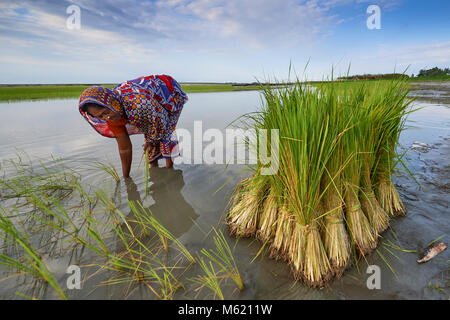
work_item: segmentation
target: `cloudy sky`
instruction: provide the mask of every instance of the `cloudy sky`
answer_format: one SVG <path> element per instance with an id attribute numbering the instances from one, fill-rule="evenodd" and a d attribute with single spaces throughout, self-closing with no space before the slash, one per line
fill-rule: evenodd
<path id="1" fill-rule="evenodd" d="M 405 70 L 409 65 L 408 74 L 417 73 L 419 69 L 437 66 L 450 68 L 450 1 L 444 0 L 415 1 L 411 0 L 177 0 L 60 0 L 8 1 L 0 0 L 0 83 L 114 83 L 149 74 L 169 74 L 181 82 L 225 82 L 232 81 L 245 82 L 273 78 L 286 79 L 290 61 L 300 76 L 309 60 L 305 75 L 311 79 L 320 79 L 329 75 L 333 67 L 335 74 L 345 74 L 350 64 L 350 73 L 382 73 Z M 381 29 L 369 29 L 366 22 L 371 15 L 366 9 L 371 5 L 379 5 Z M 75 4 L 80 10 L 80 29 L 73 29 L 74 15 L 66 9 Z"/>

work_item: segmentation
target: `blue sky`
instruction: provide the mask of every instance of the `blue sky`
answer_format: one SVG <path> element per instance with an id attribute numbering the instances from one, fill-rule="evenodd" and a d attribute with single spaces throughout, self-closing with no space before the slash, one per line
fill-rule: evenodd
<path id="1" fill-rule="evenodd" d="M 150 74 L 169 74 L 181 82 L 228 82 L 233 81 L 244 82 L 277 78 L 286 80 L 290 61 L 300 76 L 309 60 L 305 75 L 314 80 L 329 76 L 333 67 L 335 74 L 345 74 L 351 63 L 350 73 L 382 73 L 405 70 L 409 65 L 408 74 L 417 73 L 420 69 L 432 67 L 450 67 L 450 1 L 364 0 L 157 0 L 150 1 L 138 0 L 76 0 L 0 1 L 0 83 L 114 83 Z M 381 12 L 381 29 L 368 30 L 366 24 L 369 15 L 366 11 L 370 5 L 379 5 Z M 71 5 L 80 6 L 81 30 L 67 29 L 67 8 Z"/>

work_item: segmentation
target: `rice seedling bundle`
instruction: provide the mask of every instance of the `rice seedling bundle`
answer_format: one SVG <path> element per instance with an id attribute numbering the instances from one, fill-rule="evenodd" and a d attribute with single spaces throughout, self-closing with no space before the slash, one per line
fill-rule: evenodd
<path id="1" fill-rule="evenodd" d="M 406 214 L 406 209 L 391 179 L 391 177 L 394 171 L 396 162 L 402 161 L 395 153 L 401 131 L 404 129 L 406 115 L 414 111 L 409 108 L 413 100 L 407 97 L 408 91 L 407 85 L 404 81 L 394 82 L 385 83 L 385 95 L 378 105 L 381 119 L 379 123 L 379 142 L 377 152 L 376 169 L 373 173 L 374 187 L 377 199 L 384 210 L 391 216 L 401 216 Z"/>
<path id="2" fill-rule="evenodd" d="M 312 287 L 323 286 L 332 278 L 340 276 L 349 265 L 352 249 L 360 255 L 369 254 L 376 246 L 379 234 L 389 226 L 389 217 L 395 209 L 403 205 L 389 177 L 394 169 L 390 164 L 395 156 L 395 149 L 409 102 L 406 96 L 405 83 L 400 80 L 389 82 L 380 82 L 369 85 L 330 82 L 317 88 L 302 84 L 298 80 L 295 85 L 275 88 L 263 87 L 264 105 L 259 113 L 244 117 L 244 123 L 255 128 L 258 134 L 263 130 L 279 129 L 279 169 L 274 175 L 261 175 L 262 164 L 258 164 L 252 177 L 241 182 L 236 189 L 227 219 L 230 233 L 239 236 L 255 236 L 265 242 L 270 242 L 270 257 L 287 261 L 290 265 L 294 277 Z"/>

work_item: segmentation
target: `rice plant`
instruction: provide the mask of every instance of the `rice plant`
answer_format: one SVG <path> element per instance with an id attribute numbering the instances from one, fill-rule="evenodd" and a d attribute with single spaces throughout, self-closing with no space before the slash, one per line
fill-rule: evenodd
<path id="1" fill-rule="evenodd" d="M 116 182 L 120 182 L 120 177 L 115 167 L 112 163 L 105 163 L 98 161 L 96 161 L 91 164 L 96 168 L 97 168 L 105 172 L 111 176 Z"/>
<path id="2" fill-rule="evenodd" d="M 228 244 L 222 232 L 212 228 L 216 235 L 214 238 L 215 250 L 208 250 L 204 248 L 201 251 L 202 254 L 215 263 L 220 266 L 221 270 L 227 275 L 234 281 L 241 291 L 244 289 L 244 284 L 241 276 L 233 256 L 231 249 Z"/>
<path id="3" fill-rule="evenodd" d="M 182 243 L 154 217 L 150 211 L 145 209 L 141 203 L 137 201 L 137 207 L 135 202 L 128 201 L 128 204 L 137 220 L 132 221 L 138 224 L 147 232 L 151 231 L 155 232 L 160 239 L 166 252 L 169 248 L 169 241 L 173 242 L 184 257 L 191 263 L 195 263 L 195 259 Z"/>
<path id="4" fill-rule="evenodd" d="M 19 231 L 12 220 L 7 216 L 8 212 L 4 210 L 0 210 L 0 238 L 5 240 L 7 236 L 15 242 L 20 248 L 20 252 L 19 257 L 14 257 L 1 253 L 0 254 L 0 264 L 5 266 L 10 269 L 17 271 L 15 276 L 28 275 L 41 279 L 50 285 L 56 292 L 59 298 L 66 300 L 67 298 L 63 290 L 53 274 L 45 262 L 43 257 L 35 247 L 31 244 L 30 239 L 25 230 Z"/>
<path id="5" fill-rule="evenodd" d="M 224 300 L 224 296 L 220 284 L 220 276 L 217 274 L 211 261 L 210 260 L 208 265 L 203 258 L 199 258 L 198 263 L 206 275 L 200 275 L 196 277 L 189 279 L 190 281 L 200 285 L 200 287 L 196 290 L 201 290 L 204 286 L 211 290 L 214 294 L 214 296 L 218 296 L 220 300 Z"/>
<path id="6" fill-rule="evenodd" d="M 62 159 L 54 159 L 47 165 L 41 162 L 39 166 L 32 165 L 31 159 L 26 163 L 18 153 L 17 158 L 9 160 L 9 166 L 12 170 L 6 173 L 8 167 L 5 167 L 4 177 L 0 179 L 0 201 L 11 199 L 23 199 L 30 192 L 38 192 L 43 193 L 50 197 L 56 197 L 60 199 L 68 198 L 74 190 L 73 184 L 78 178 L 78 174 L 73 170 L 65 166 Z"/>

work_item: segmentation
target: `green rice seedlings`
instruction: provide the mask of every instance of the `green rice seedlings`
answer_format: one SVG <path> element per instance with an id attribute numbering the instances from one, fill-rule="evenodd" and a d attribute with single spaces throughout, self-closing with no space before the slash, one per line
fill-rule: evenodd
<path id="1" fill-rule="evenodd" d="M 202 248 L 201 253 L 214 262 L 220 266 L 222 271 L 233 280 L 241 291 L 244 289 L 244 284 L 233 256 L 231 249 L 228 244 L 222 232 L 216 230 L 214 227 L 213 229 L 216 235 L 214 238 L 215 250 L 209 250 Z"/>
<path id="2" fill-rule="evenodd" d="M 368 220 L 364 213 L 361 209 L 361 205 L 359 199 L 359 194 L 360 174 L 361 170 L 359 162 L 360 157 L 359 155 L 355 155 L 344 172 L 344 192 L 345 214 L 345 218 L 348 231 L 352 241 L 352 243 L 360 254 L 365 255 L 371 252 L 376 246 L 376 238 Z"/>
<path id="3" fill-rule="evenodd" d="M 345 166 L 345 164 L 340 162 L 341 158 L 341 154 L 337 153 L 328 164 L 328 173 L 324 175 L 322 187 L 323 193 L 321 201 L 323 215 L 323 227 L 321 230 L 323 241 L 330 263 L 331 269 L 334 275 L 338 277 L 342 275 L 343 271 L 347 268 L 351 256 L 350 240 L 346 228 L 344 219 L 343 202 L 343 193 L 342 174 L 339 166 Z"/>
<path id="4" fill-rule="evenodd" d="M 341 110 L 342 106 L 340 102 L 345 102 L 345 98 L 337 99 L 336 86 L 330 85 L 322 88 L 321 92 L 328 97 L 327 103 L 325 105 L 325 111 L 328 115 L 331 123 L 330 126 L 331 133 L 335 138 L 336 145 L 326 165 L 326 170 L 322 177 L 321 186 L 321 200 L 320 204 L 321 208 L 319 211 L 323 212 L 322 225 L 321 231 L 323 242 L 330 264 L 331 270 L 334 276 L 340 277 L 349 264 L 351 252 L 350 241 L 346 228 L 344 219 L 343 202 L 343 171 L 348 163 L 351 159 L 351 155 L 344 155 L 344 149 L 343 138 L 349 133 L 350 125 Z"/>
<path id="5" fill-rule="evenodd" d="M 72 193 L 74 189 L 73 184 L 78 178 L 74 171 L 64 166 L 61 159 L 53 159 L 50 165 L 45 165 L 41 162 L 39 167 L 34 167 L 29 163 L 24 163 L 18 154 L 18 160 L 11 159 L 9 162 L 14 171 L 7 172 L 7 177 L 5 172 L 5 178 L 0 178 L 0 185 L 3 190 L 0 190 L 0 201 L 13 198 L 22 199 L 30 192 L 33 191 L 44 193 L 50 197 L 56 197 L 62 200 L 69 197 Z"/>
<path id="6" fill-rule="evenodd" d="M 220 285 L 219 276 L 214 269 L 213 263 L 210 260 L 208 265 L 202 258 L 198 258 L 198 263 L 206 275 L 200 275 L 196 277 L 189 279 L 190 281 L 200 285 L 200 287 L 196 290 L 200 290 L 205 287 L 209 289 L 214 293 L 214 297 L 218 296 L 220 300 L 224 300 L 224 296 Z"/>
<path id="7" fill-rule="evenodd" d="M 387 83 L 385 91 L 385 100 L 389 104 L 389 108 L 385 107 L 380 103 L 381 108 L 380 115 L 380 146 L 377 152 L 377 166 L 375 174 L 375 190 L 376 196 L 380 204 L 387 213 L 391 216 L 402 216 L 406 214 L 406 209 L 391 179 L 395 167 L 396 149 L 401 131 L 404 129 L 405 117 L 408 114 L 415 111 L 408 108 L 414 100 L 408 97 L 408 86 L 406 82 L 398 80 Z"/>
<path id="8" fill-rule="evenodd" d="M 274 88 L 263 88 L 264 106 L 261 111 L 244 117 L 247 127 L 255 128 L 258 136 L 263 130 L 278 129 L 280 138 L 279 169 L 272 177 L 260 177 L 261 164 L 257 165 L 255 175 L 239 188 L 227 217 L 230 233 L 239 236 L 256 236 L 265 243 L 270 242 L 270 257 L 289 261 L 294 277 L 313 287 L 323 286 L 334 276 L 340 276 L 349 263 L 352 247 L 364 256 L 376 248 L 377 236 L 389 226 L 389 216 L 383 208 L 396 197 L 393 190 L 378 203 L 378 193 L 388 188 L 387 184 L 380 183 L 387 174 L 385 157 L 390 161 L 393 156 L 385 151 L 398 136 L 402 118 L 405 113 L 404 92 L 395 84 L 382 85 L 376 82 L 373 86 L 332 82 L 313 88 L 297 81 L 296 85 Z"/>
<path id="9" fill-rule="evenodd" d="M 302 280 L 308 285 L 313 287 L 322 286 L 329 279 L 331 271 L 329 261 L 319 232 L 320 218 L 323 214 L 320 204 L 321 189 L 320 182 L 325 171 L 325 167 L 336 146 L 335 139 L 330 128 L 330 117 L 324 109 L 327 105 L 326 96 L 308 88 L 303 88 L 299 82 L 295 86 L 277 91 L 274 98 L 271 92 L 266 92 L 267 100 L 272 102 L 266 109 L 265 119 L 266 129 L 279 128 L 280 132 L 280 165 L 279 172 L 275 177 L 278 182 L 278 189 L 283 191 L 284 207 L 289 214 L 281 218 L 281 228 L 277 228 L 278 234 L 284 231 L 288 246 L 281 245 L 281 256 L 287 254 L 294 277 Z"/>
<path id="10" fill-rule="evenodd" d="M 363 255 L 370 253 L 376 247 L 377 239 L 375 235 L 368 219 L 362 210 L 359 198 L 363 158 L 362 139 L 363 141 L 363 131 L 360 126 L 358 108 L 363 100 L 366 93 L 361 86 L 347 93 L 341 93 L 343 101 L 343 112 L 346 116 L 351 127 L 343 138 L 343 146 L 344 158 L 349 160 L 343 171 L 344 202 L 345 206 L 345 218 L 348 231 L 351 238 L 352 245 L 356 248 L 359 253 Z"/>
<path id="11" fill-rule="evenodd" d="M 108 285 L 129 284 L 134 283 L 145 286 L 148 289 L 160 300 L 171 300 L 177 290 L 183 286 L 174 275 L 172 271 L 173 267 L 169 267 L 165 265 L 154 255 L 147 252 L 148 249 L 141 247 L 134 249 L 128 247 L 123 253 L 117 254 L 109 254 L 109 259 L 106 264 L 98 265 L 100 269 L 114 271 L 120 270 L 117 276 L 101 282 L 102 285 Z"/>
<path id="12" fill-rule="evenodd" d="M 120 177 L 115 167 L 112 163 L 109 163 L 105 164 L 99 161 L 97 161 L 92 164 L 97 168 L 100 169 L 110 175 L 117 183 L 120 182 Z"/>
<path id="13" fill-rule="evenodd" d="M 364 101 L 362 101 L 357 110 L 359 120 L 357 124 L 361 130 L 360 142 L 361 144 L 361 178 L 360 201 L 362 209 L 368 217 L 376 237 L 389 226 L 389 216 L 379 204 L 372 187 L 372 171 L 376 163 L 376 152 L 381 142 L 379 128 L 381 121 L 383 108 L 379 108 L 380 103 L 380 95 L 383 96 L 384 88 L 374 84 L 371 89 L 376 91 L 371 93 L 364 85 L 362 89 L 365 93 Z"/>
<path id="14" fill-rule="evenodd" d="M 195 259 L 182 243 L 153 216 L 149 210 L 146 210 L 140 202 L 137 202 L 137 207 L 135 202 L 128 201 L 129 206 L 133 213 L 137 219 L 133 221 L 139 224 L 142 228 L 147 229 L 156 233 L 160 239 L 163 245 L 165 250 L 168 251 L 168 241 L 173 242 L 184 257 L 191 263 L 195 263 Z"/>
<path id="15" fill-rule="evenodd" d="M 5 215 L 6 211 L 0 211 L 0 236 L 3 237 L 8 236 L 13 239 L 16 244 L 21 248 L 21 255 L 18 259 L 4 254 L 0 254 L 0 264 L 14 270 L 19 271 L 16 275 L 28 274 L 41 279 L 50 285 L 56 292 L 60 299 L 66 300 L 67 298 L 63 290 L 53 274 L 44 261 L 42 255 L 31 245 L 29 237 L 25 231 L 21 232 L 17 229 L 13 222 Z"/>

